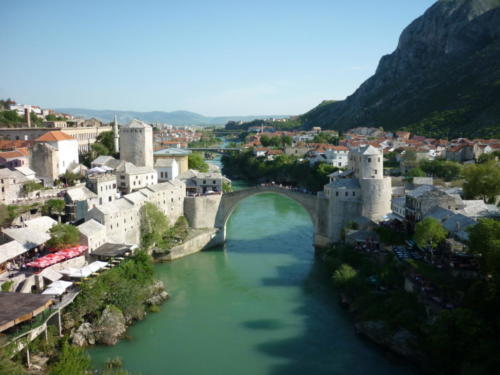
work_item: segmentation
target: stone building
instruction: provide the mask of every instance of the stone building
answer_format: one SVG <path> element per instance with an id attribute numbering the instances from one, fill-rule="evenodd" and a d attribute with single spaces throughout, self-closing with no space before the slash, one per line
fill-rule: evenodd
<path id="1" fill-rule="evenodd" d="M 0 128 L 0 134 L 3 140 L 14 140 L 33 141 L 49 131 L 62 130 L 67 134 L 77 140 L 79 153 L 83 153 L 89 151 L 92 144 L 95 143 L 98 135 L 104 132 L 111 131 L 112 127 L 107 125 L 91 126 L 83 126 L 67 123 L 67 125 L 63 127 L 59 126 L 55 127 L 31 128 L 27 127 L 19 128 Z"/>
<path id="2" fill-rule="evenodd" d="M 321 207 L 321 211 L 325 211 L 322 216 L 327 228 L 328 238 L 324 242 L 335 242 L 340 240 L 341 231 L 346 225 L 361 216 L 376 222 L 391 212 L 391 178 L 383 176 L 383 156 L 380 150 L 372 146 L 365 146 L 357 148 L 350 149 L 348 171 L 335 174 L 331 176 L 331 182 L 324 187 L 324 194 L 329 208 Z"/>
<path id="3" fill-rule="evenodd" d="M 206 173 L 191 169 L 186 172 L 180 175 L 179 178 L 181 180 L 186 184 L 186 190 L 187 194 L 192 195 L 201 195 L 215 193 L 222 193 L 224 183 L 230 183 L 231 181 L 219 173 L 211 172 L 206 172 Z"/>
<path id="4" fill-rule="evenodd" d="M 131 163 L 138 167 L 148 167 L 153 168 L 153 131 L 151 126 L 141 121 L 133 119 L 129 124 L 121 126 L 119 130 L 119 139 L 120 159 Z"/>
<path id="5" fill-rule="evenodd" d="M 91 253 L 102 245 L 107 242 L 106 231 L 106 227 L 95 220 L 91 219 L 79 225 L 78 228 L 80 232 L 81 238 L 81 244 L 87 246 L 89 253 Z"/>
<path id="6" fill-rule="evenodd" d="M 140 226 L 141 208 L 146 201 L 155 204 L 166 216 L 170 224 L 173 224 L 179 217 L 184 215 L 185 184 L 177 180 L 173 180 L 164 183 L 151 185 L 129 194 L 125 195 L 121 198 L 103 205 L 94 207 L 87 213 L 86 217 L 87 221 L 93 219 L 105 226 L 106 232 L 107 242 L 136 245 L 140 244 Z"/>
<path id="7" fill-rule="evenodd" d="M 157 183 L 157 172 L 151 167 L 146 167 L 144 166 L 140 167 L 136 166 L 129 162 L 125 162 L 116 169 L 115 172 L 117 176 L 118 186 L 119 190 L 126 194 L 143 188 L 149 186 L 153 185 Z"/>
<path id="8" fill-rule="evenodd" d="M 98 196 L 92 191 L 85 186 L 79 186 L 67 189 L 64 196 L 66 217 L 67 220 L 73 223 L 78 222 L 85 219 L 87 211 L 94 206 L 98 205 Z"/>
<path id="9" fill-rule="evenodd" d="M 136 206 L 128 200 L 121 198 L 109 203 L 99 206 L 93 208 L 88 211 L 86 216 L 86 220 L 93 219 L 106 227 L 106 232 L 107 242 L 124 244 L 139 244 L 140 240 L 140 207 Z"/>
<path id="10" fill-rule="evenodd" d="M 456 212 L 462 209 L 464 206 L 460 197 L 449 194 L 431 185 L 422 185 L 406 193 L 405 202 L 405 212 L 406 220 L 410 227 L 413 227 L 417 222 L 421 220 L 432 210 L 437 207 L 439 207 Z"/>
<path id="11" fill-rule="evenodd" d="M 0 203 L 5 204 L 11 204 L 21 197 L 23 193 L 23 185 L 28 182 L 33 181 L 39 181 L 29 177 L 17 170 L 13 169 L 4 168 L 0 170 Z"/>
<path id="12" fill-rule="evenodd" d="M 93 192 L 97 195 L 97 204 L 101 205 L 105 203 L 111 202 L 115 200 L 118 194 L 117 187 L 117 178 L 114 174 L 108 173 L 98 173 L 96 174 L 92 174 L 88 176 L 86 184 L 87 188 Z"/>

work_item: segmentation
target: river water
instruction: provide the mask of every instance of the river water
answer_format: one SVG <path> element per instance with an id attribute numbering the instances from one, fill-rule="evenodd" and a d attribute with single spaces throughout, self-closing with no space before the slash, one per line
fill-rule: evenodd
<path id="1" fill-rule="evenodd" d="M 315 261 L 312 243 L 312 224 L 306 211 L 301 206 L 286 198 L 271 193 L 246 198 L 237 207 L 228 222 L 226 247 L 203 252 L 169 263 L 156 265 L 156 276 L 164 281 L 171 296 L 158 313 L 149 314 L 144 321 L 137 323 L 128 330 L 129 340 L 123 340 L 114 347 L 96 347 L 89 350 L 95 367 L 101 367 L 107 358 L 121 357 L 127 370 L 145 375 L 156 374 L 191 375 L 232 375 L 403 374 L 414 373 L 411 368 L 386 357 L 382 351 L 357 336 L 346 312 L 339 307 L 337 296 L 331 286 L 330 273 L 323 265 Z"/>

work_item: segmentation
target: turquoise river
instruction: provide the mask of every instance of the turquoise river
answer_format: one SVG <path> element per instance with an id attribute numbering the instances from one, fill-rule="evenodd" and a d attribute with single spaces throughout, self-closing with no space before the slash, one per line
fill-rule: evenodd
<path id="1" fill-rule="evenodd" d="M 171 297 L 162 307 L 160 312 L 151 314 L 128 330 L 129 337 L 114 347 L 96 347 L 89 350 L 95 367 L 100 368 L 108 358 L 121 357 L 127 370 L 145 375 L 160 374 L 185 375 L 226 375 L 407 374 L 414 373 L 413 369 L 388 357 L 381 350 L 357 336 L 348 315 L 338 304 L 338 298 L 331 284 L 330 272 L 314 258 L 312 242 L 312 226 L 309 216 L 303 208 L 287 198 L 272 194 L 264 194 L 245 199 L 238 206 L 228 221 L 226 247 L 202 252 L 171 263 L 156 265 L 156 275 L 165 282 Z"/>

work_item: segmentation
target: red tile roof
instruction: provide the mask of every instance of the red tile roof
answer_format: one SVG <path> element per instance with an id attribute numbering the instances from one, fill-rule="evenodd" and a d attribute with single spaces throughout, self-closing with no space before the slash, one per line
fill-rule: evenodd
<path id="1" fill-rule="evenodd" d="M 74 140 L 75 138 L 61 131 L 50 131 L 37 138 L 36 141 L 41 142 L 50 142 L 66 140 Z"/>

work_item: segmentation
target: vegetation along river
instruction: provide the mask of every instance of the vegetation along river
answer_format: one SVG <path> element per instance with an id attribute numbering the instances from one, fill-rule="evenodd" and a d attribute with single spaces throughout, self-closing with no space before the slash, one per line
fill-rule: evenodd
<path id="1" fill-rule="evenodd" d="M 293 201 L 275 194 L 262 194 L 242 201 L 229 219 L 227 231 L 228 239 L 224 249 L 203 252 L 169 263 L 156 265 L 156 275 L 164 281 L 171 296 L 158 313 L 149 314 L 145 320 L 136 324 L 129 329 L 130 340 L 123 340 L 114 347 L 96 347 L 89 350 L 95 366 L 100 367 L 108 358 L 121 357 L 127 370 L 145 375 L 154 374 L 192 375 L 209 374 L 217 375 L 302 374 L 407 374 L 413 372 L 408 366 L 391 361 L 380 350 L 357 336 L 346 312 L 339 307 L 337 297 L 331 286 L 329 272 L 314 260 L 314 251 L 312 245 L 312 225 L 306 211 Z"/>

